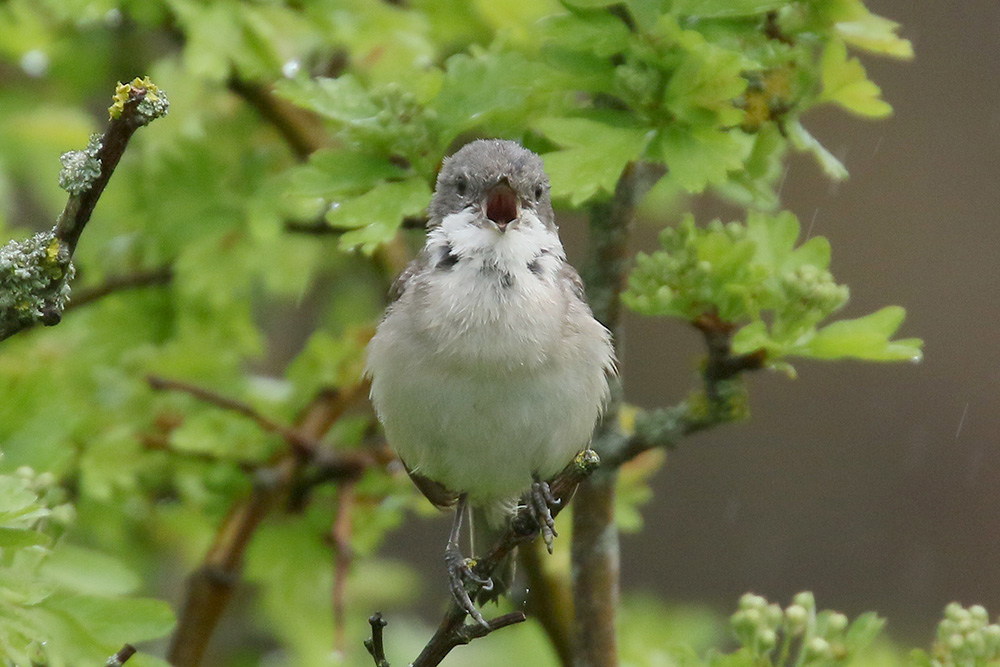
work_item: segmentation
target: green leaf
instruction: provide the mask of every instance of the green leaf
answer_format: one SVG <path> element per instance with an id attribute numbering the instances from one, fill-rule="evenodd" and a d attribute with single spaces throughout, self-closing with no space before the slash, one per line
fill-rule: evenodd
<path id="1" fill-rule="evenodd" d="M 0 549 L 17 549 L 32 546 L 37 546 L 49 544 L 52 540 L 48 535 L 34 530 L 0 527 Z"/>
<path id="2" fill-rule="evenodd" d="M 125 594 L 134 590 L 140 585 L 140 579 L 117 559 L 109 555 L 81 547 L 61 542 L 42 566 L 41 575 L 68 591 L 106 596 Z"/>
<path id="3" fill-rule="evenodd" d="M 342 235 L 339 247 L 346 249 L 360 246 L 363 252 L 370 254 L 380 245 L 392 239 L 405 217 L 421 215 L 427 208 L 431 193 L 425 181 L 416 177 L 400 182 L 381 183 L 362 195 L 347 200 L 341 204 L 335 205 L 325 218 L 335 228 L 352 230 Z"/>
<path id="4" fill-rule="evenodd" d="M 308 164 L 289 170 L 289 193 L 299 197 L 330 199 L 346 194 L 351 194 L 368 190 L 381 181 L 403 178 L 404 171 L 384 157 L 357 151 L 338 149 L 320 149 L 310 156 Z"/>
<path id="5" fill-rule="evenodd" d="M 438 124 L 445 144 L 465 130 L 479 126 L 499 116 L 517 115 L 525 103 L 532 89 L 532 82 L 540 75 L 538 62 L 530 62 L 517 52 L 505 51 L 498 53 L 487 53 L 476 56 L 458 54 L 448 59 L 440 92 L 433 105 L 439 119 Z"/>
<path id="6" fill-rule="evenodd" d="M 640 157 L 648 140 L 649 132 L 642 128 L 616 126 L 584 118 L 551 118 L 536 122 L 535 127 L 553 141 L 568 149 L 548 153 L 543 156 L 547 172 L 551 180 L 553 197 L 569 199 L 571 206 L 575 207 L 601 193 L 612 193 L 621 174 L 627 164 Z"/>
<path id="7" fill-rule="evenodd" d="M 146 641 L 166 636 L 174 628 L 175 618 L 169 605 L 162 601 L 151 599 L 120 598 L 85 595 L 71 595 L 57 594 L 46 600 L 42 606 L 47 609 L 59 612 L 75 620 L 100 642 L 115 645 Z"/>
<path id="8" fill-rule="evenodd" d="M 911 59 L 914 54 L 912 45 L 909 40 L 900 37 L 896 34 L 900 26 L 897 22 L 871 13 L 861 5 L 859 9 L 849 20 L 838 21 L 834 26 L 834 30 L 842 39 L 853 46 L 875 53 L 902 59 Z"/>
<path id="9" fill-rule="evenodd" d="M 852 657 L 870 645 L 877 637 L 885 625 L 886 621 L 873 612 L 867 612 L 856 618 L 849 627 L 845 636 L 845 642 L 851 652 Z"/>
<path id="10" fill-rule="evenodd" d="M 668 177 L 690 193 L 701 193 L 709 184 L 720 184 L 726 181 L 731 171 L 740 170 L 752 147 L 753 140 L 738 130 L 721 131 L 706 127 L 688 127 L 680 125 L 672 125 L 660 132 L 653 145 L 668 168 Z"/>
<path id="11" fill-rule="evenodd" d="M 861 318 L 837 321 L 819 330 L 816 335 L 804 347 L 803 354 L 820 359 L 837 359 L 845 357 L 877 361 L 893 361 L 900 360 L 919 361 L 922 357 L 921 348 L 923 343 L 918 339 L 905 339 L 894 341 L 889 340 L 905 319 L 905 309 L 898 306 L 889 306 Z"/>
<path id="12" fill-rule="evenodd" d="M 555 43 L 561 48 L 593 54 L 601 58 L 606 58 L 622 52 L 630 41 L 631 33 L 623 21 L 609 12 L 579 12 L 571 14 L 559 14 L 542 19 L 537 26 L 544 43 Z"/>
<path id="13" fill-rule="evenodd" d="M 693 16 L 705 18 L 729 18 L 760 15 L 772 10 L 779 9 L 787 4 L 786 0 L 675 0 L 672 4 L 672 11 L 683 16 Z"/>
<path id="14" fill-rule="evenodd" d="M 876 118 L 891 115 L 892 107 L 880 97 L 881 91 L 877 85 L 868 79 L 863 66 L 857 58 L 848 58 L 846 46 L 841 39 L 831 39 L 824 50 L 821 61 L 821 77 L 823 89 L 818 99 L 819 103 L 826 101 L 837 103 L 847 110 L 863 116 Z"/>
<path id="15" fill-rule="evenodd" d="M 339 123 L 349 123 L 375 117 L 379 110 L 366 89 L 357 78 L 349 74 L 336 78 L 325 78 L 321 77 L 313 79 L 279 80 L 275 85 L 275 92 L 298 105 Z"/>
<path id="16" fill-rule="evenodd" d="M 737 125 L 744 119 L 745 111 L 734 106 L 733 101 L 746 91 L 747 81 L 741 74 L 747 65 L 742 54 L 701 41 L 681 62 L 670 78 L 664 94 L 664 104 L 680 120 L 693 123 L 717 124 L 721 126 Z"/>

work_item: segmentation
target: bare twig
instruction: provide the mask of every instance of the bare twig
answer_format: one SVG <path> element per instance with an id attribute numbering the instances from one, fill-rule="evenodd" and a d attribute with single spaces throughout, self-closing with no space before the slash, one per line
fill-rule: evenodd
<path id="1" fill-rule="evenodd" d="M 173 270 L 171 266 L 167 265 L 150 270 L 109 277 L 104 282 L 89 288 L 78 290 L 63 310 L 67 311 L 85 305 L 115 293 L 138 288 L 168 284 L 173 278 Z"/>
<path id="2" fill-rule="evenodd" d="M 169 661 L 175 667 L 194 667 L 199 664 L 211 637 L 240 577 L 244 555 L 254 532 L 277 501 L 288 494 L 306 461 L 299 452 L 294 451 L 279 459 L 274 465 L 257 471 L 253 490 L 250 496 L 235 503 L 217 530 L 215 539 L 201 566 L 191 575 L 186 598 L 168 654 Z M 322 390 L 297 420 L 293 430 L 305 442 L 311 443 L 319 440 L 360 393 L 356 387 L 343 392 Z M 199 391 L 187 392 L 221 407 L 232 409 L 251 418 L 263 427 L 268 423 L 274 424 L 279 434 L 291 428 L 274 423 L 265 418 L 262 424 L 256 411 L 236 402 L 195 387 Z M 186 391 L 192 386 L 181 383 L 168 385 Z M 359 474 L 363 467 L 352 468 Z"/>
<path id="3" fill-rule="evenodd" d="M 309 455 L 317 451 L 318 447 L 315 441 L 307 438 L 304 434 L 297 429 L 283 425 L 267 417 L 248 404 L 216 393 L 203 387 L 182 381 L 151 375 L 147 377 L 147 383 L 155 390 L 168 390 L 186 393 L 200 400 L 226 410 L 232 411 L 242 415 L 254 421 L 262 430 L 281 436 L 298 454 Z"/>
<path id="4" fill-rule="evenodd" d="M 37 234 L 27 241 L 12 241 L 0 250 L 0 264 L 9 271 L 0 272 L 0 290 L 9 292 L 0 296 L 0 341 L 40 322 L 48 326 L 57 324 L 61 319 L 68 297 L 68 282 L 73 276 L 72 259 L 81 235 L 100 197 L 135 131 L 168 112 L 166 96 L 147 79 L 137 79 L 128 84 L 119 84 L 111 111 L 111 119 L 103 135 L 94 135 L 86 149 L 64 154 L 60 185 L 71 194 L 52 231 Z"/>
<path id="5" fill-rule="evenodd" d="M 490 620 L 485 627 L 478 623 L 465 623 L 467 612 L 453 599 L 439 627 L 416 659 L 411 663 L 411 667 L 436 667 L 452 649 L 494 631 L 524 621 L 526 616 L 521 612 L 515 612 Z M 477 579 L 487 580 L 495 568 L 517 547 L 536 538 L 540 528 L 532 512 L 527 506 L 522 506 L 511 520 L 507 531 L 486 555 L 478 560 L 474 568 Z M 590 449 L 577 455 L 573 462 L 549 482 L 552 494 L 559 502 L 552 507 L 553 517 L 569 503 L 581 482 L 593 473 L 599 464 L 599 457 Z M 470 584 L 470 597 L 474 599 L 479 591 L 478 585 Z"/>
<path id="6" fill-rule="evenodd" d="M 137 651 L 131 644 L 125 644 L 117 653 L 107 659 L 105 667 L 120 667 L 134 655 Z"/>
<path id="7" fill-rule="evenodd" d="M 387 623 L 382 616 L 380 612 L 376 612 L 368 619 L 372 629 L 372 636 L 363 643 L 373 659 L 376 667 L 391 667 L 385 656 L 383 640 L 383 630 Z"/>

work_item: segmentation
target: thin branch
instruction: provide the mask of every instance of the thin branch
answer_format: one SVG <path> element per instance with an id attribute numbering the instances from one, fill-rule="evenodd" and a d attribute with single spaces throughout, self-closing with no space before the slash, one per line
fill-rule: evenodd
<path id="1" fill-rule="evenodd" d="M 185 601 L 168 654 L 168 660 L 175 667 L 195 667 L 200 663 L 209 642 L 240 578 L 244 556 L 255 530 L 279 500 L 290 493 L 306 459 L 294 450 L 273 465 L 257 471 L 253 490 L 250 496 L 235 503 L 217 530 L 215 539 L 202 564 L 191 576 Z M 303 442 L 313 443 L 321 439 L 357 396 L 365 394 L 357 386 L 341 392 L 333 390 L 321 390 L 299 417 L 293 430 Z M 248 406 L 197 387 L 168 381 L 163 387 L 185 391 L 221 407 L 234 410 L 252 419 L 263 427 L 267 424 L 275 425 L 277 433 L 291 429 L 261 416 Z M 354 467 L 356 475 L 364 468 Z"/>
<path id="2" fill-rule="evenodd" d="M 132 657 L 137 651 L 131 644 L 125 644 L 117 653 L 107 659 L 105 667 L 120 667 Z"/>
<path id="3" fill-rule="evenodd" d="M 387 623 L 382 616 L 380 612 L 376 612 L 368 619 L 372 629 L 372 637 L 364 641 L 364 645 L 373 659 L 376 667 L 391 667 L 385 656 L 383 640 L 383 630 Z"/>
<path id="4" fill-rule="evenodd" d="M 251 496 L 234 505 L 218 528 L 215 539 L 202 564 L 190 577 L 186 597 L 168 653 L 168 661 L 175 667 L 195 667 L 199 665 L 213 633 L 240 579 L 244 556 L 254 532 L 282 492 L 291 482 L 300 464 L 296 457 L 288 456 L 273 467 L 258 471 Z"/>
<path id="5" fill-rule="evenodd" d="M 85 305 L 115 293 L 127 290 L 153 286 L 159 286 L 169 284 L 173 278 L 173 270 L 171 266 L 166 265 L 154 269 L 109 277 L 103 283 L 77 291 L 63 310 L 67 311 Z"/>
<path id="6" fill-rule="evenodd" d="M 524 621 L 526 616 L 521 612 L 516 612 L 496 618 L 488 622 L 488 628 L 476 623 L 465 623 L 467 612 L 453 598 L 439 627 L 416 659 L 411 663 L 411 667 L 436 667 L 452 649 L 494 631 Z M 517 547 L 536 538 L 540 528 L 531 510 L 526 506 L 522 506 L 511 520 L 507 531 L 486 555 L 478 560 L 474 568 L 477 577 L 484 580 L 489 578 L 495 568 Z M 552 509 L 553 516 L 566 507 L 582 481 L 592 474 L 599 464 L 599 457 L 591 450 L 584 450 L 549 483 L 552 494 L 559 501 Z M 471 584 L 469 588 L 470 597 L 474 599 L 479 591 L 479 585 Z"/>
<path id="7" fill-rule="evenodd" d="M 40 322 L 48 327 L 59 323 L 67 302 L 69 280 L 73 277 L 72 259 L 82 233 L 90 219 L 94 209 L 135 131 L 167 113 L 169 105 L 165 96 L 149 79 L 137 79 L 128 84 L 119 84 L 110 112 L 112 117 L 103 135 L 94 135 L 85 150 L 68 152 L 62 156 L 63 168 L 60 174 L 60 185 L 70 193 L 68 200 L 54 227 L 25 241 L 12 241 L 0 250 L 0 290 L 7 293 L 0 296 L 0 341 Z"/>
<path id="8" fill-rule="evenodd" d="M 232 75 L 228 83 L 229 89 L 242 98 L 260 114 L 267 122 L 273 126 L 284 139 L 299 160 L 304 161 L 314 152 L 325 145 L 328 140 L 327 134 L 317 116 L 274 95 L 270 87 L 243 79 L 236 75 Z"/>
<path id="9" fill-rule="evenodd" d="M 281 436 L 299 455 L 310 455 L 319 449 L 316 442 L 308 438 L 297 429 L 283 425 L 262 414 L 249 404 L 219 394 L 203 387 L 182 381 L 151 375 L 147 377 L 147 382 L 152 389 L 160 391 L 168 390 L 186 393 L 202 401 L 226 410 L 235 412 L 253 420 L 262 430 Z"/>

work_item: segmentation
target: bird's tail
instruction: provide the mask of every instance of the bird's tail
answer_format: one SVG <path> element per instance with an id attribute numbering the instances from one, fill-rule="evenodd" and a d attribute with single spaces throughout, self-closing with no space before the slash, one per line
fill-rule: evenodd
<path id="1" fill-rule="evenodd" d="M 486 556 L 506 532 L 513 507 L 505 503 L 493 503 L 486 505 L 473 507 L 471 516 L 472 552 L 474 557 Z M 493 586 L 492 590 L 481 590 L 476 600 L 480 604 L 491 601 L 495 601 L 502 595 L 507 594 L 513 583 L 515 568 L 516 548 L 500 562 L 492 573 Z"/>

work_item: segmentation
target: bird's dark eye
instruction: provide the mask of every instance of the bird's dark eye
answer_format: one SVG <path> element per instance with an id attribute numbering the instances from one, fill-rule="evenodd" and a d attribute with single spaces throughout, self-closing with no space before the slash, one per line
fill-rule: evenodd
<path id="1" fill-rule="evenodd" d="M 458 176 L 455 181 L 455 186 L 457 193 L 461 196 L 465 196 L 467 189 L 467 182 L 465 176 Z"/>
<path id="2" fill-rule="evenodd" d="M 544 188 L 542 184 L 538 184 L 535 189 L 535 197 L 536 201 L 540 201 L 544 193 Z"/>

